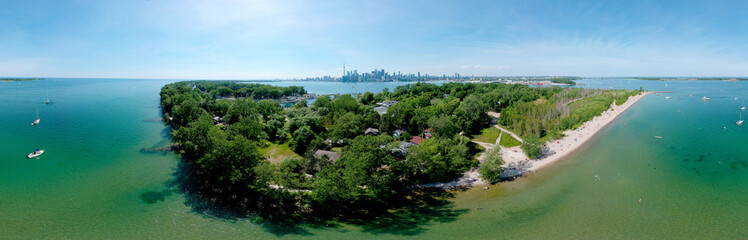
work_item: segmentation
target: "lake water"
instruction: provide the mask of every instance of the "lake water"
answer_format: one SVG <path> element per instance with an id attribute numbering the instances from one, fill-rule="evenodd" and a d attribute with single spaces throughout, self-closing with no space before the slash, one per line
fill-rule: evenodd
<path id="1" fill-rule="evenodd" d="M 449 206 L 356 225 L 282 227 L 249 219 L 229 219 L 200 212 L 189 196 L 174 188 L 179 158 L 173 153 L 144 154 L 140 148 L 168 145 L 168 127 L 159 122 L 158 90 L 172 80 L 104 79 L 49 79 L 44 81 L 0 83 L 0 239 L 69 239 L 268 239 L 281 238 L 348 239 L 360 238 L 481 239 L 511 238 L 524 239 L 641 239 L 739 239 L 748 236 L 748 161 L 748 125 L 735 126 L 742 100 L 748 98 L 748 82 L 696 81 L 665 82 L 619 79 L 583 80 L 581 87 L 644 89 L 674 92 L 649 95 L 631 108 L 570 157 L 529 177 L 492 186 L 490 190 L 475 189 L 456 193 Z M 275 85 L 300 85 L 318 94 L 394 90 L 396 83 L 269 82 Z M 38 159 L 25 159 L 34 148 L 44 148 L 47 152 Z M 36 108 L 42 121 L 37 127 L 28 125 L 36 118 Z M 53 104 L 42 104 L 48 93 Z M 712 100 L 702 101 L 701 96 L 708 96 Z"/>

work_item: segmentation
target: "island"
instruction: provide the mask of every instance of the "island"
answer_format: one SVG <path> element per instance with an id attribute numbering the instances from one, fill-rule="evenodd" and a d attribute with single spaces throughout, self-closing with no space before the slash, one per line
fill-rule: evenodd
<path id="1" fill-rule="evenodd" d="M 642 96 L 642 90 L 607 90 L 561 87 L 532 87 L 520 84 L 482 83 L 415 83 L 376 93 L 320 95 L 310 105 L 303 87 L 280 87 L 231 81 L 185 81 L 165 85 L 160 93 L 165 122 L 170 124 L 175 145 L 190 170 L 190 177 L 198 195 L 214 204 L 259 214 L 265 217 L 311 216 L 324 219 L 381 213 L 399 207 L 417 197 L 423 188 L 447 188 L 500 181 L 520 176 L 536 163 L 541 167 L 559 158 L 550 142 L 566 142 L 573 138 L 585 140 L 574 131 L 583 131 L 587 137 L 601 128 L 600 122 L 590 127 L 589 120 L 602 119 L 608 122 Z M 517 148 L 530 164 L 505 159 L 505 148 Z M 300 98 L 293 106 L 283 107 L 278 99 Z"/>

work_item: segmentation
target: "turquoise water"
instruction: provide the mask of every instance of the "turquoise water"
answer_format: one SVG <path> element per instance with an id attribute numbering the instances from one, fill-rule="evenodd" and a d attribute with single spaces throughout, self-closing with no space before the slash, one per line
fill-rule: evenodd
<path id="1" fill-rule="evenodd" d="M 748 204 L 748 125 L 736 126 L 738 108 L 748 96 L 748 82 L 692 81 L 667 82 L 628 80 L 584 80 L 585 87 L 637 88 L 674 92 L 649 95 L 631 108 L 570 157 L 533 175 L 513 182 L 494 185 L 488 190 L 458 191 L 447 207 L 396 216 L 357 225 L 341 225 L 325 227 L 280 226 L 239 218 L 230 219 L 206 213 L 186 194 L 174 187 L 178 170 L 178 157 L 172 153 L 143 154 L 140 148 L 168 145 L 168 128 L 159 122 L 158 91 L 168 80 L 88 79 L 50 79 L 42 81 L 0 84 L 0 238 L 67 239 L 207 239 L 267 239 L 282 238 L 349 239 L 354 238 L 487 239 L 505 238 L 534 239 L 644 238 L 657 239 L 738 239 L 747 237 Z M 349 85 L 327 85 L 313 82 L 309 92 L 332 93 Z M 47 152 L 36 160 L 24 157 L 36 147 Z M 39 108 L 41 125 L 30 126 Z M 53 104 L 44 105 L 48 93 Z M 705 95 L 713 99 L 705 102 L 699 99 Z"/>

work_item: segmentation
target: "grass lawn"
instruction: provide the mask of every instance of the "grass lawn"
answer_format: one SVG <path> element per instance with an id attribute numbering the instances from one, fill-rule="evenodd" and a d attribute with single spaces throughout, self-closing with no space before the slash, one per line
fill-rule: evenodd
<path id="1" fill-rule="evenodd" d="M 482 130 L 480 135 L 474 137 L 472 140 L 480 142 L 488 143 L 493 144 L 495 143 L 497 138 L 498 138 L 501 131 L 497 128 L 493 126 L 490 127 Z"/>
<path id="2" fill-rule="evenodd" d="M 501 135 L 500 143 L 498 143 L 502 146 L 507 147 L 512 147 L 521 145 L 521 142 L 520 142 L 509 134 L 505 133 Z"/>
<path id="3" fill-rule="evenodd" d="M 269 159 L 270 162 L 274 164 L 278 164 L 288 157 L 297 157 L 302 158 L 301 156 L 292 151 L 287 142 L 282 144 L 269 143 L 267 147 L 259 149 L 259 152 L 264 156 Z"/>

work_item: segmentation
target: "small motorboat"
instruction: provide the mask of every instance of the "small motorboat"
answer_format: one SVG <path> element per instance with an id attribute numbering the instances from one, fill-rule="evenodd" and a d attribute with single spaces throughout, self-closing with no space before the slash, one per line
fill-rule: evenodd
<path id="1" fill-rule="evenodd" d="M 662 139 L 662 136 L 655 136 L 656 139 Z"/>
<path id="2" fill-rule="evenodd" d="M 671 98 L 670 96 L 668 96 L 664 98 L 668 99 L 672 99 Z"/>
<path id="3" fill-rule="evenodd" d="M 27 155 L 27 158 L 32 158 L 37 157 L 43 154 L 45 150 L 35 149 L 35 151 Z"/>
<path id="4" fill-rule="evenodd" d="M 702 100 L 710 100 L 710 98 L 705 96 L 704 97 L 703 95 Z"/>

